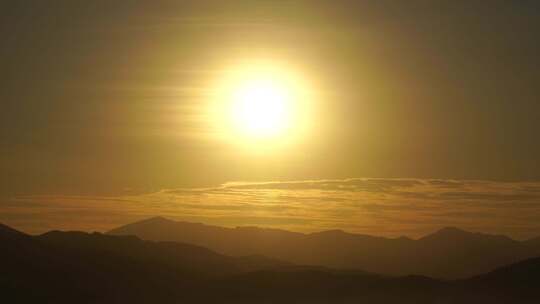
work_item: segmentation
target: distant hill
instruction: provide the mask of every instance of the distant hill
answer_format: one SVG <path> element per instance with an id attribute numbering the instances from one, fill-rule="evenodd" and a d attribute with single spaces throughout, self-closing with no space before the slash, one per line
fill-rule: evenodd
<path id="1" fill-rule="evenodd" d="M 531 304 L 540 302 L 537 287 L 540 282 L 540 258 L 521 261 L 469 279 L 454 281 L 442 281 L 420 276 L 388 277 L 356 271 L 344 271 L 318 267 L 291 265 L 259 256 L 251 256 L 242 258 L 225 256 L 201 247 L 179 243 L 144 241 L 132 236 L 109 236 L 98 233 L 68 232 L 53 231 L 39 236 L 29 236 L 5 226 L 0 226 L 0 260 L 2 264 L 2 274 L 0 278 L 0 298 L 7 303 L 193 303 L 261 304 L 266 303 L 312 303 L 321 304 L 352 303 L 388 304 L 489 303 L 494 304 L 513 303 Z"/>
<path id="2" fill-rule="evenodd" d="M 540 242 L 534 240 L 522 242 L 502 236 L 468 232 L 455 228 L 444 228 L 415 241 L 405 237 L 395 239 L 348 233 L 337 230 L 306 234 L 274 229 L 267 229 L 252 227 L 227 228 L 194 223 L 172 221 L 161 217 L 156 217 L 120 227 L 107 232 L 113 235 L 134 235 L 147 240 L 186 242 L 209 248 L 220 253 L 234 256 L 247 255 L 262 255 L 298 264 L 309 265 L 319 265 L 332 268 L 345 269 L 361 269 L 369 272 L 393 275 L 406 275 L 413 274 L 446 279 L 463 278 L 487 272 L 504 265 L 540 255 Z"/>
<path id="3" fill-rule="evenodd" d="M 525 260 L 498 268 L 488 273 L 479 275 L 468 279 L 456 281 L 451 284 L 447 290 L 445 298 L 452 303 L 510 303 L 514 304 L 525 303 L 540 303 L 540 257 Z"/>
<path id="4" fill-rule="evenodd" d="M 37 236 L 30 236 L 3 225 L 0 228 L 0 261 L 2 261 L 0 284 L 2 298 L 25 299 L 31 302 L 40 300 L 49 303 L 70 299 L 75 303 L 100 301 L 100 297 L 108 299 L 148 299 L 148 290 L 153 298 L 157 294 L 169 295 L 174 288 L 183 286 L 187 289 L 196 282 L 210 278 L 266 269 L 290 267 L 290 264 L 259 256 L 230 257 L 218 254 L 208 249 L 197 246 L 172 242 L 161 242 L 145 241 L 133 236 L 111 236 L 98 233 L 70 232 L 53 231 Z M 117 294 L 120 292 L 130 292 L 127 294 Z M 170 295 L 173 299 L 179 295 Z"/>

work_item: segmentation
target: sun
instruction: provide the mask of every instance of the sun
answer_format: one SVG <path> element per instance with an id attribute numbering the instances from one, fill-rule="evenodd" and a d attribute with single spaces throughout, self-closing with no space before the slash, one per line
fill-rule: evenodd
<path id="1" fill-rule="evenodd" d="M 291 126 L 293 111 L 293 95 L 291 91 L 287 86 L 276 79 L 272 79 L 269 75 L 258 75 L 257 77 L 244 80 L 243 82 L 238 83 L 236 88 L 233 88 L 233 94 L 229 117 L 236 132 L 253 137 L 272 137 L 281 135 Z"/>
<path id="2" fill-rule="evenodd" d="M 251 150 L 262 151 L 274 150 L 294 143 L 306 135 L 313 108 L 312 98 L 304 77 L 290 66 L 280 64 L 273 61 L 245 61 L 223 70 L 217 83 L 211 106 L 211 121 L 214 126 L 215 134 L 227 141 Z"/>

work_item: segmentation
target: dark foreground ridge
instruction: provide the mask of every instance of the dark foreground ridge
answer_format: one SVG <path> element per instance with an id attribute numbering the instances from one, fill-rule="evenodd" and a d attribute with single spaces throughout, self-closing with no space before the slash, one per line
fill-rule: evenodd
<path id="1" fill-rule="evenodd" d="M 223 254 L 234 256 L 253 255 L 262 255 L 297 264 L 308 265 L 316 265 L 340 269 L 360 269 L 370 272 L 396 276 L 403 276 L 412 274 L 444 279 L 454 279 L 465 278 L 488 272 L 496 268 L 529 258 L 540 256 L 540 241 L 534 239 L 524 242 L 513 240 L 505 236 L 474 233 L 451 227 L 445 228 L 417 240 L 404 237 L 394 239 L 347 233 L 339 230 L 334 230 L 308 234 L 297 233 L 281 230 L 250 227 L 227 228 L 194 223 L 171 221 L 160 216 L 110 230 L 109 235 L 134 235 L 146 240 L 183 242 L 202 246 Z"/>
<path id="2" fill-rule="evenodd" d="M 540 258 L 530 259 L 498 269 L 486 274 L 458 281 L 442 281 L 419 276 L 388 277 L 356 271 L 340 271 L 321 267 L 297 266 L 260 256 L 233 257 L 222 255 L 202 247 L 180 243 L 144 241 L 134 236 L 115 236 L 93 233 L 53 231 L 39 236 L 29 236 L 5 226 L 0 226 L 2 273 L 0 280 L 2 299 L 9 303 L 330 303 L 523 303 L 537 303 L 540 299 L 537 288 L 540 281 Z"/>

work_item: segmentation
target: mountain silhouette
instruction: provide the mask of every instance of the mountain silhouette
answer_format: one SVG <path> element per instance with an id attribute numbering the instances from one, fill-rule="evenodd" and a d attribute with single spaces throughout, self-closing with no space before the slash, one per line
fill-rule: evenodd
<path id="1" fill-rule="evenodd" d="M 24 237 L 22 238 L 28 237 L 23 233 L 18 231 L 10 227 L 0 223 L 0 238 L 19 238 Z"/>
<path id="2" fill-rule="evenodd" d="M 223 256 L 203 247 L 173 242 L 160 242 L 144 241 L 132 236 L 111 236 L 98 233 L 70 232 L 53 231 L 37 236 L 29 236 L 5 226 L 1 226 L 0 233 L 0 260 L 4 261 L 0 283 L 4 296 L 19 300 L 23 298 L 30 302 L 41 300 L 48 302 L 69 302 L 100 301 L 100 297 L 108 299 L 148 299 L 147 289 L 154 298 L 156 293 L 170 294 L 178 284 L 188 286 L 200 280 L 269 268 L 287 267 L 289 264 L 259 256 L 233 257 Z M 20 288 L 28 288 L 28 292 L 20 293 Z M 118 292 L 130 291 L 126 294 Z"/>
<path id="3" fill-rule="evenodd" d="M 457 303 L 540 303 L 540 296 L 538 288 L 540 285 L 540 257 L 525 260 L 498 268 L 488 273 L 479 275 L 468 279 L 452 282 L 451 286 L 447 289 L 445 298 L 449 301 Z"/>
<path id="4" fill-rule="evenodd" d="M 164 265 L 169 269 L 180 269 L 184 272 L 188 271 L 192 273 L 210 275 L 221 275 L 258 270 L 265 268 L 282 267 L 288 266 L 290 264 L 258 256 L 230 257 L 218 254 L 208 249 L 198 246 L 174 242 L 161 242 L 143 241 L 133 236 L 111 236 L 98 233 L 70 232 L 52 231 L 36 237 L 36 239 L 63 249 L 67 252 L 78 254 L 97 256 L 102 255 L 129 256 L 131 260 L 141 261 L 158 265 Z"/>
<path id="5" fill-rule="evenodd" d="M 373 304 L 406 303 L 424 304 L 450 303 L 537 303 L 540 298 L 536 289 L 540 281 L 540 258 L 535 258 L 508 265 L 475 277 L 454 281 L 443 281 L 421 276 L 391 277 L 357 271 L 348 271 L 319 267 L 293 265 L 260 256 L 232 257 L 219 254 L 203 247 L 173 242 L 144 241 L 134 236 L 118 236 L 95 233 L 53 231 L 37 236 L 29 236 L 1 224 L 0 229 L 0 259 L 3 263 L 0 287 L 2 299 L 8 303 L 227 303 L 369 303 Z M 352 238 L 349 234 L 332 230 L 331 235 Z"/>
<path id="6" fill-rule="evenodd" d="M 339 269 L 358 269 L 374 273 L 403 276 L 413 274 L 445 279 L 455 279 L 468 277 L 487 272 L 504 265 L 540 255 L 540 242 L 533 240 L 521 242 L 504 236 L 474 233 L 451 227 L 444 228 L 417 240 L 404 237 L 396 238 L 387 238 L 356 234 L 335 230 L 306 234 L 282 230 L 251 227 L 228 228 L 194 223 L 172 221 L 161 217 L 157 217 L 126 225 L 112 230 L 107 234 L 118 235 L 135 235 L 146 240 L 186 242 L 209 248 L 223 254 L 235 256 L 248 255 L 262 255 L 301 265 L 317 265 Z"/>

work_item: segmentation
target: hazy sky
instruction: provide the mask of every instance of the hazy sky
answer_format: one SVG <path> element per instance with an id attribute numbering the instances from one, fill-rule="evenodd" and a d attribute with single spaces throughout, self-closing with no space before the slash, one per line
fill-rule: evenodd
<path id="1" fill-rule="evenodd" d="M 537 1 L 194 1 L 3 1 L 0 7 L 0 65 L 1 69 L 0 110 L 0 197 L 4 215 L 0 220 L 14 220 L 14 208 L 30 208 L 21 197 L 50 195 L 55 196 L 118 197 L 159 194 L 166 189 L 213 187 L 232 181 L 265 182 L 271 181 L 342 180 L 359 177 L 459 180 L 508 181 L 517 188 L 540 179 L 540 58 L 540 6 Z M 207 113 L 216 82 L 230 68 L 250 60 L 272 60 L 304 76 L 313 97 L 312 128 L 300 139 L 269 153 L 255 153 L 214 137 L 215 127 Z M 501 221 L 465 223 L 472 228 L 511 232 L 521 236 L 536 223 L 515 206 L 512 222 Z M 497 198 L 490 203 L 489 195 L 466 200 L 476 212 L 503 214 L 496 206 Z M 337 226 L 351 230 L 377 232 L 373 221 L 368 230 L 341 223 Z M 527 206 L 534 209 L 540 202 L 536 196 L 527 198 Z M 405 228 L 413 234 L 426 231 L 418 225 Z M 365 196 L 352 199 L 358 204 L 366 203 Z M 469 215 L 453 217 L 458 224 Z M 484 203 L 496 205 L 478 211 Z M 317 222 L 315 228 L 331 226 Z M 297 228 L 309 231 L 309 224 Z"/>
<path id="2" fill-rule="evenodd" d="M 309 180 L 284 182 L 228 183 L 216 187 L 165 189 L 158 192 L 113 196 L 83 196 L 49 195 L 20 196 L 6 201 L 0 208 L 3 221 L 31 233 L 42 233 L 53 229 L 106 231 L 127 223 L 160 215 L 171 219 L 225 226 L 260 226 L 306 232 L 337 229 L 358 233 L 396 237 L 400 236 L 419 237 L 446 226 L 456 226 L 467 230 L 509 235 L 520 240 L 540 236 L 540 182 L 499 182 L 475 180 L 466 181 L 425 179 L 357 179 L 338 180 Z"/>

